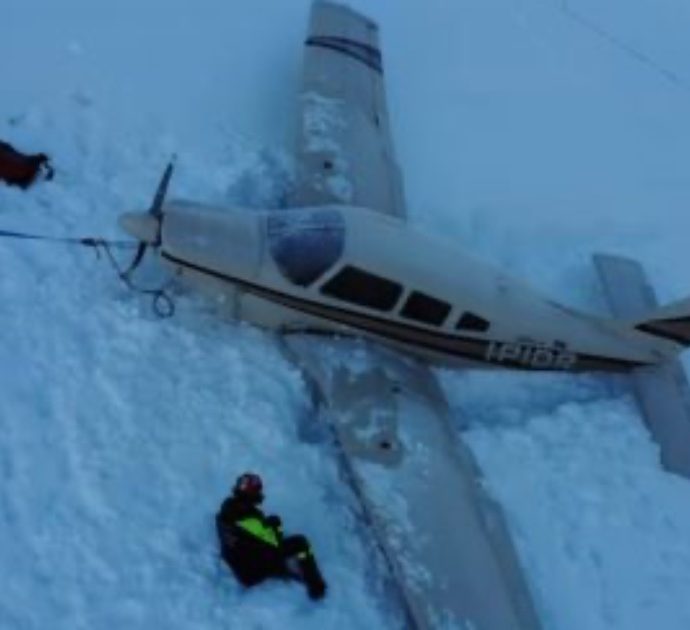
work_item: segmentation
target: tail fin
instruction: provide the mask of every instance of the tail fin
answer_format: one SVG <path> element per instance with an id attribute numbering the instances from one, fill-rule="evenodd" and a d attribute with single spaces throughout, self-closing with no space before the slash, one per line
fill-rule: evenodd
<path id="1" fill-rule="evenodd" d="M 671 304 L 654 311 L 648 315 L 649 319 L 635 323 L 635 328 L 643 332 L 678 343 L 684 346 L 690 345 L 690 298 L 688 298 Z"/>

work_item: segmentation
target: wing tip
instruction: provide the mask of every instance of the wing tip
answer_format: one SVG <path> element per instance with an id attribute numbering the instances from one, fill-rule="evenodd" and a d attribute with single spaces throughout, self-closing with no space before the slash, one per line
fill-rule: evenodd
<path id="1" fill-rule="evenodd" d="M 329 12 L 345 14 L 364 25 L 368 30 L 376 32 L 379 30 L 379 25 L 373 19 L 349 6 L 348 4 L 334 0 L 315 0 L 312 6 L 312 13 L 315 14 L 319 12 Z"/>

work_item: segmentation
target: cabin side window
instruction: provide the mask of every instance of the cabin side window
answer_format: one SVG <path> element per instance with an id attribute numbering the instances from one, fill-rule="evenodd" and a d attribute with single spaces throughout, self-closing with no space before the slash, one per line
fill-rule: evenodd
<path id="1" fill-rule="evenodd" d="M 487 320 L 471 312 L 464 312 L 456 325 L 456 329 L 461 330 L 467 330 L 477 332 L 486 332 L 490 327 L 490 322 Z"/>
<path id="2" fill-rule="evenodd" d="M 381 311 L 390 311 L 396 304 L 402 292 L 402 288 L 400 284 L 351 266 L 345 266 L 342 270 L 324 284 L 320 291 L 325 295 Z"/>
<path id="3" fill-rule="evenodd" d="M 443 324 L 451 309 L 451 305 L 447 303 L 417 291 L 413 291 L 407 300 L 400 313 L 402 317 L 419 321 L 427 324 L 439 326 Z"/>

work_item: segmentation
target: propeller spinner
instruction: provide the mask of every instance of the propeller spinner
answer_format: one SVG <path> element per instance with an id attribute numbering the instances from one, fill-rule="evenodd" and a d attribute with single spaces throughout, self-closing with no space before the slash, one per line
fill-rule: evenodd
<path id="1" fill-rule="evenodd" d="M 174 167 L 174 158 L 168 164 L 158 185 L 152 204 L 146 213 L 141 212 L 125 213 L 120 217 L 119 222 L 123 230 L 139 241 L 139 245 L 133 259 L 128 268 L 124 271 L 123 276 L 127 279 L 141 262 L 149 246 L 158 247 L 161 241 L 161 225 L 163 214 L 163 205 Z"/>

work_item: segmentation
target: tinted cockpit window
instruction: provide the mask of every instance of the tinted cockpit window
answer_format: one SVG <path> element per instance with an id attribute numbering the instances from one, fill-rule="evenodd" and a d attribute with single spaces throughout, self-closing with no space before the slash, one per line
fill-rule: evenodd
<path id="1" fill-rule="evenodd" d="M 267 220 L 267 234 L 269 251 L 282 274 L 292 282 L 301 286 L 309 286 L 339 260 L 344 248 L 345 230 L 343 218 L 337 210 L 286 210 L 269 216 Z"/>
<path id="2" fill-rule="evenodd" d="M 397 302 L 402 292 L 402 288 L 399 284 L 351 266 L 346 266 L 322 287 L 321 292 L 326 295 L 367 307 L 383 311 L 391 310 Z"/>
<path id="3" fill-rule="evenodd" d="M 410 295 L 400 313 L 403 317 L 434 325 L 442 325 L 451 310 L 451 305 L 432 297 L 416 291 L 413 291 Z"/>
<path id="4" fill-rule="evenodd" d="M 460 318 L 456 326 L 457 329 L 461 329 L 479 332 L 485 332 L 489 329 L 490 325 L 489 321 L 471 312 L 464 312 Z"/>

